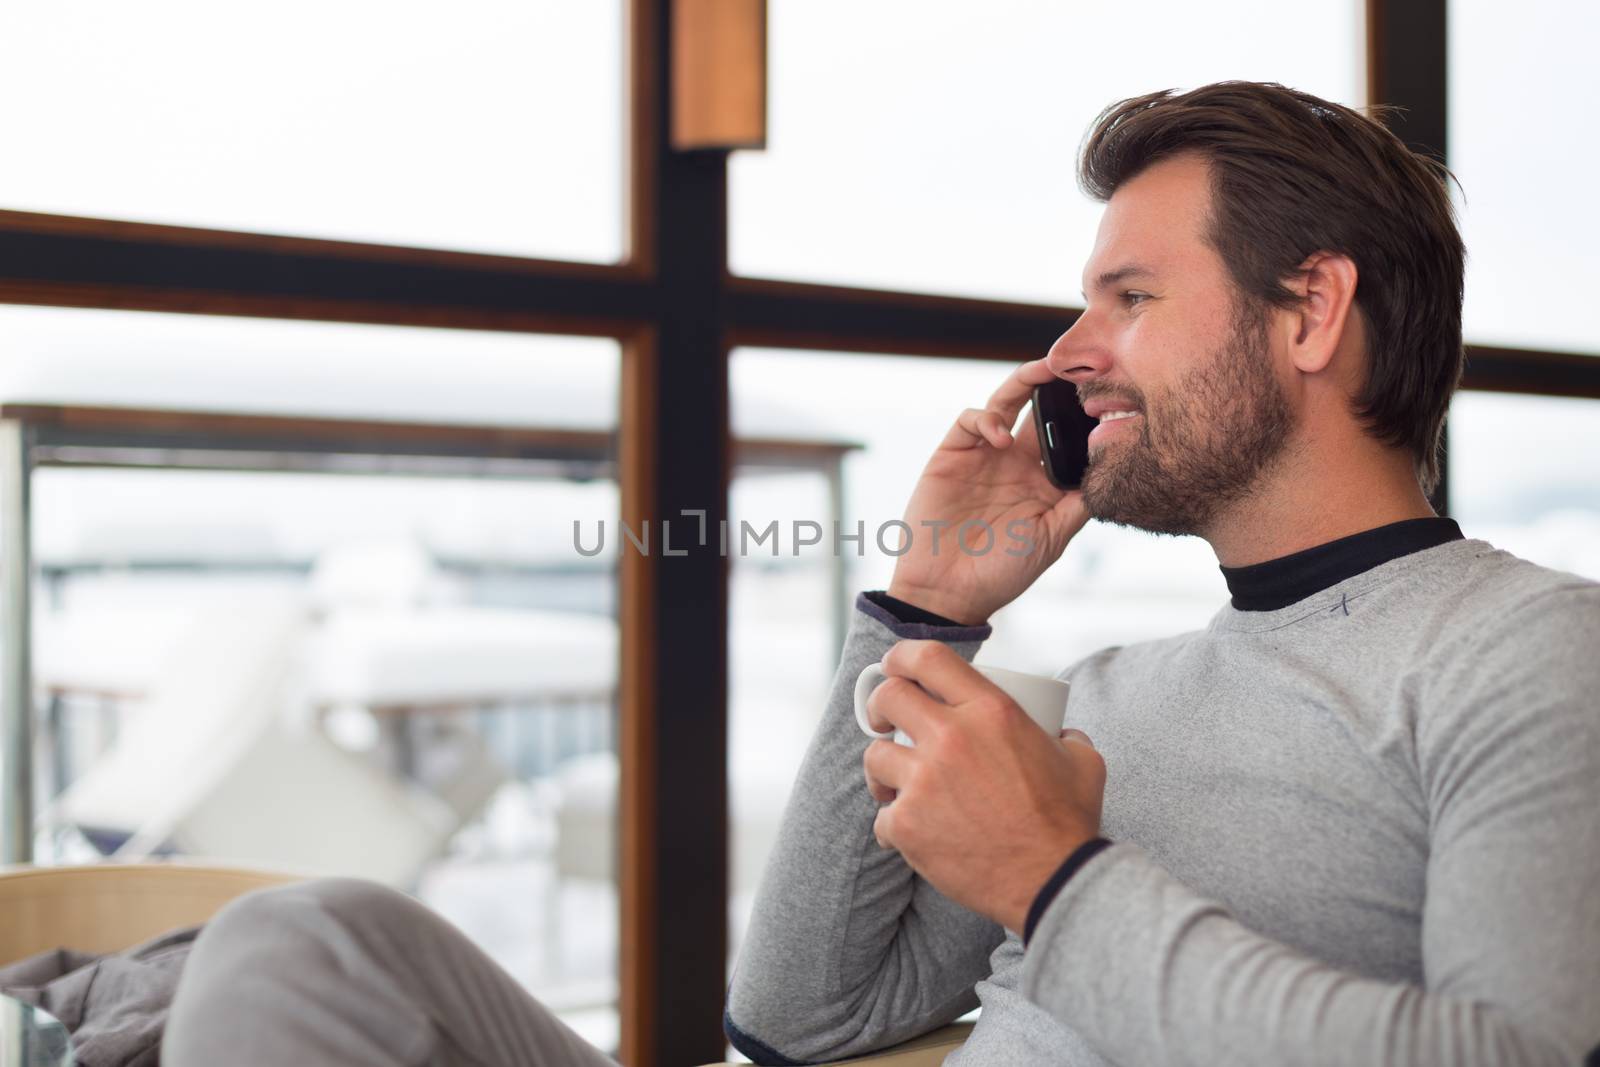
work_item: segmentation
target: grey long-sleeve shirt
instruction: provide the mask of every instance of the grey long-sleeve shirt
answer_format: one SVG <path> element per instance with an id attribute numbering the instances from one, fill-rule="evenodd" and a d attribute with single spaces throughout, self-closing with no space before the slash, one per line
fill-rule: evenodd
<path id="1" fill-rule="evenodd" d="M 876 808 L 861 779 L 866 739 L 852 721 L 854 677 L 902 637 L 938 637 L 971 659 L 988 630 L 910 626 L 861 600 L 825 715 L 801 769 L 729 991 L 729 1030 L 764 1062 L 820 1061 L 868 1052 L 939 1026 L 983 1003 L 974 1036 L 946 1064 L 1185 1065 L 1573 1065 L 1600 1039 L 1600 584 L 1541 567 L 1469 538 L 1391 560 L 1278 610 L 1245 612 L 1225 605 L 1204 631 L 1098 652 L 1061 673 L 1073 683 L 1066 722 L 1087 732 L 1108 765 L 1102 832 L 1116 842 L 1088 860 L 1043 912 L 1025 952 L 1017 936 L 947 900 L 871 837 Z"/>

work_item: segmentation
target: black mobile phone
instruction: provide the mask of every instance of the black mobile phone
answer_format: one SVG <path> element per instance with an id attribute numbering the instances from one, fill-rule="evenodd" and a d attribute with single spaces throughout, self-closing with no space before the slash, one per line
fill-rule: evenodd
<path id="1" fill-rule="evenodd" d="M 1038 437 L 1043 467 L 1050 482 L 1058 488 L 1068 490 L 1079 488 L 1088 462 L 1087 437 L 1099 422 L 1088 415 L 1082 409 L 1074 382 L 1059 379 L 1034 387 L 1032 399 L 1035 426 Z"/>

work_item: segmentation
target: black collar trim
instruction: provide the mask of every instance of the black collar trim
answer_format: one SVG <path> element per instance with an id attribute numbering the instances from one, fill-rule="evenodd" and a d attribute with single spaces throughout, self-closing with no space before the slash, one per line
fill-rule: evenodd
<path id="1" fill-rule="evenodd" d="M 1455 520 L 1436 516 L 1395 522 L 1262 563 L 1240 567 L 1220 566 L 1235 609 L 1242 611 L 1270 611 L 1283 608 L 1388 561 L 1464 537 Z"/>

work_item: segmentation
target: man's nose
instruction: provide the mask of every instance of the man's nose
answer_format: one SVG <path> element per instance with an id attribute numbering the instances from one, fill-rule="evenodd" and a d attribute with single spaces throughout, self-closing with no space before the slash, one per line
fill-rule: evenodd
<path id="1" fill-rule="evenodd" d="M 1088 312 L 1084 312 L 1052 345 L 1046 357 L 1046 365 L 1057 377 L 1078 384 L 1105 375 L 1109 370 L 1111 362 L 1108 350 L 1095 335 L 1095 328 Z"/>

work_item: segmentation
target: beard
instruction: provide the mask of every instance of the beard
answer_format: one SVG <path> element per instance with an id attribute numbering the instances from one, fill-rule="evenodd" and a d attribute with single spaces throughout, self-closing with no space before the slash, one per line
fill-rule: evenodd
<path id="1" fill-rule="evenodd" d="M 1271 368 L 1267 314 L 1239 310 L 1228 339 L 1203 362 L 1147 404 L 1141 395 L 1130 396 L 1140 414 L 1137 438 L 1109 441 L 1093 452 L 1081 483 L 1085 506 L 1094 518 L 1157 533 L 1178 535 L 1203 534 L 1226 506 L 1247 495 L 1260 477 L 1285 451 L 1295 417 Z"/>

